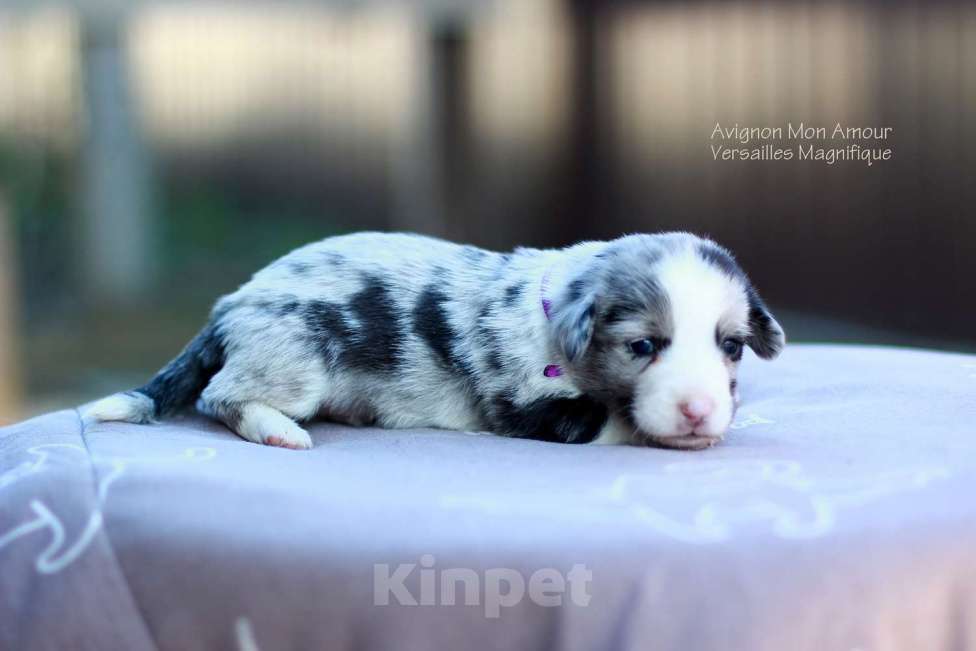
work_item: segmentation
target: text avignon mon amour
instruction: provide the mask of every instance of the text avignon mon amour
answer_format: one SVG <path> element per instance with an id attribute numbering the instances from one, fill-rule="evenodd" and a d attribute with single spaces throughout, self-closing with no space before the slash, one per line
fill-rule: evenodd
<path id="1" fill-rule="evenodd" d="M 737 123 L 729 128 L 717 123 L 712 132 L 711 152 L 714 160 L 731 161 L 743 160 L 754 161 L 776 161 L 805 160 L 820 161 L 830 165 L 840 161 L 859 161 L 871 166 L 876 162 L 891 160 L 892 149 L 881 146 L 865 146 L 856 141 L 873 141 L 871 145 L 884 144 L 893 131 L 892 127 L 849 127 L 837 122 L 833 128 L 807 126 L 802 123 L 795 125 L 789 123 L 784 127 L 740 127 Z M 823 147 L 810 141 L 822 141 L 827 140 L 842 142 L 842 147 Z M 779 146 L 768 141 L 785 140 L 796 142 L 796 146 Z M 724 144 L 716 144 L 717 140 L 741 145 L 765 143 L 754 147 L 731 146 Z"/>

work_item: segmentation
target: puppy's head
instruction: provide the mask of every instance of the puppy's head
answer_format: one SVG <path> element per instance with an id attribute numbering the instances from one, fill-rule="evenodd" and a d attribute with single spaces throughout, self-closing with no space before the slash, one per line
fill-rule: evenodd
<path id="1" fill-rule="evenodd" d="M 574 377 L 585 392 L 605 402 L 634 432 L 634 442 L 684 448 L 703 448 L 718 442 L 732 421 L 736 399 L 736 370 L 746 345 L 765 360 L 775 357 L 785 345 L 784 333 L 730 253 L 713 242 L 683 233 L 655 235 L 632 235 L 614 241 L 569 283 L 563 293 L 554 300 L 553 333 Z"/>

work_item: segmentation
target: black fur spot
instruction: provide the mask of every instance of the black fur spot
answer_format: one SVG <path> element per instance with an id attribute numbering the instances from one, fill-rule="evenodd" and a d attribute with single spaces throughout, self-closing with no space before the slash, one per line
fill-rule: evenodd
<path id="1" fill-rule="evenodd" d="M 349 302 L 349 310 L 359 323 L 359 330 L 351 340 L 341 360 L 350 367 L 368 371 L 386 371 L 395 370 L 401 365 L 404 334 L 404 327 L 400 312 L 395 303 L 388 286 L 379 278 L 368 276 L 364 278 L 364 288 L 352 296 Z"/>
<path id="2" fill-rule="evenodd" d="M 602 316 L 603 322 L 607 324 L 613 324 L 624 320 L 634 315 L 644 314 L 647 309 L 632 303 L 618 303 L 608 307 Z"/>
<path id="3" fill-rule="evenodd" d="M 505 365 L 505 358 L 500 349 L 496 344 L 486 351 L 485 355 L 485 359 L 488 366 L 492 371 L 499 372 L 503 370 Z"/>
<path id="4" fill-rule="evenodd" d="M 744 279 L 745 275 L 741 268 L 730 253 L 724 249 L 712 243 L 700 243 L 697 248 L 699 256 L 704 260 L 722 271 L 729 276 L 736 278 Z"/>
<path id="5" fill-rule="evenodd" d="M 494 306 L 493 301 L 489 300 L 484 302 L 479 309 L 478 317 L 479 321 L 487 318 L 494 315 Z"/>
<path id="6" fill-rule="evenodd" d="M 612 306 L 607 309 L 603 316 L 604 323 L 609 324 L 613 324 L 623 320 L 625 315 L 624 311 L 617 306 Z"/>
<path id="7" fill-rule="evenodd" d="M 337 267 L 344 265 L 346 261 L 343 255 L 334 251 L 327 251 L 324 255 L 326 262 L 331 265 Z"/>
<path id="8" fill-rule="evenodd" d="M 313 266 L 306 262 L 297 261 L 288 263 L 288 268 L 291 273 L 295 275 L 302 276 L 308 274 L 311 270 Z"/>
<path id="9" fill-rule="evenodd" d="M 573 302 L 579 300 L 583 294 L 585 286 L 585 282 L 581 279 L 576 279 L 570 283 L 567 292 L 567 297 L 568 301 Z"/>
<path id="10" fill-rule="evenodd" d="M 414 332 L 434 351 L 445 366 L 469 376 L 474 375 L 470 365 L 455 352 L 455 348 L 460 339 L 450 324 L 445 306 L 450 298 L 434 285 L 428 285 L 421 293 L 415 305 L 412 315 Z"/>
<path id="11" fill-rule="evenodd" d="M 511 436 L 545 441 L 565 443 L 590 443 L 597 437 L 608 418 L 608 412 L 605 406 L 589 397 L 540 399 L 525 405 L 516 405 L 508 395 L 499 395 L 493 400 L 495 424 L 498 432 Z"/>
<path id="12" fill-rule="evenodd" d="M 505 365 L 505 357 L 501 350 L 499 334 L 488 324 L 488 320 L 495 312 L 495 303 L 491 301 L 486 301 L 479 310 L 475 336 L 478 349 L 484 353 L 484 361 L 492 372 L 501 372 Z"/>
<path id="13" fill-rule="evenodd" d="M 297 299 L 292 298 L 281 301 L 274 305 L 273 311 L 277 316 L 282 317 L 292 314 L 298 311 L 301 305 Z"/>
<path id="14" fill-rule="evenodd" d="M 504 292 L 503 305 L 508 308 L 514 307 L 523 294 L 527 284 L 524 280 L 507 287 Z"/>
<path id="15" fill-rule="evenodd" d="M 301 316 L 311 339 L 318 352 L 328 363 L 337 364 L 346 346 L 352 341 L 353 333 L 349 323 L 342 310 L 341 306 L 337 304 L 319 300 L 313 300 L 304 305 L 301 310 Z"/>
<path id="16" fill-rule="evenodd" d="M 669 298 L 666 292 L 652 275 L 630 269 L 623 269 L 609 276 L 607 282 L 607 289 L 605 301 L 616 314 L 622 317 L 633 314 L 651 314 L 662 328 L 669 328 L 671 319 L 671 307 Z"/>

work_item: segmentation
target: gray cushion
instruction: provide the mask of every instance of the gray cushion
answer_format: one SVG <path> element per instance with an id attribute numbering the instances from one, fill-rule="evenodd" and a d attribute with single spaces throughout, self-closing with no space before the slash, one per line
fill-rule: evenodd
<path id="1" fill-rule="evenodd" d="M 794 345 L 775 363 L 746 359 L 740 383 L 743 402 L 727 442 L 704 452 L 551 444 L 445 431 L 382 431 L 321 424 L 311 427 L 315 449 L 300 453 L 246 443 L 219 425 L 192 415 L 150 427 L 106 422 L 83 431 L 74 411 L 59 412 L 0 430 L 0 649 L 59 649 L 77 642 L 90 649 L 319 648 L 342 649 L 647 649 L 922 649 L 976 646 L 976 357 L 905 350 Z M 375 605 L 374 578 L 423 559 L 438 583 L 445 568 L 473 569 L 482 591 L 475 605 L 434 605 Z M 553 567 L 564 578 L 576 564 L 586 566 L 588 602 L 566 589 L 560 608 L 541 605 L 528 596 L 509 607 L 483 593 L 514 570 L 528 584 L 537 570 Z M 420 565 L 403 581 L 409 597 L 421 599 Z"/>

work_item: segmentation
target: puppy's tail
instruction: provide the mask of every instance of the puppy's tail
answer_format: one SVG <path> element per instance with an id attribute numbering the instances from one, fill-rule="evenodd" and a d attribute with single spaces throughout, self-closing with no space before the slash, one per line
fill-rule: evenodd
<path id="1" fill-rule="evenodd" d="M 134 423 L 149 423 L 191 404 L 197 399 L 209 381 L 221 368 L 224 362 L 224 345 L 212 322 L 200 332 L 179 355 L 161 370 L 143 387 L 109 396 L 84 407 L 81 411 L 83 421 L 87 424 L 104 421 L 120 421 Z"/>

